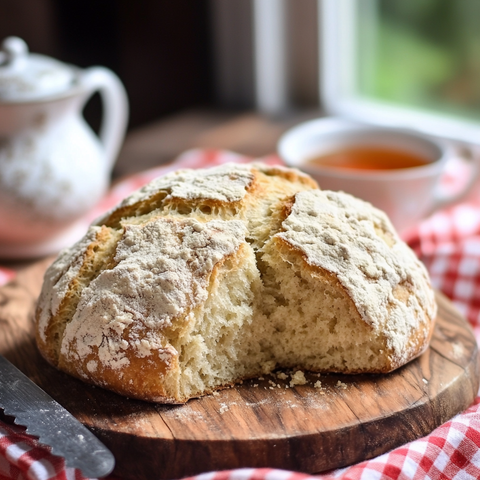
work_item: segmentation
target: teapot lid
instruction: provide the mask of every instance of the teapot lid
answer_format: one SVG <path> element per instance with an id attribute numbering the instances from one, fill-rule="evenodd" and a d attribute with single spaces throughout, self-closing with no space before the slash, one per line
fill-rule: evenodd
<path id="1" fill-rule="evenodd" d="M 38 54 L 30 54 L 26 43 L 18 37 L 8 37 L 2 42 L 0 50 L 0 102 L 17 102 L 41 100 L 46 97 L 50 97 L 64 92 L 72 86 L 75 76 L 75 72 L 73 68 L 50 57 Z"/>

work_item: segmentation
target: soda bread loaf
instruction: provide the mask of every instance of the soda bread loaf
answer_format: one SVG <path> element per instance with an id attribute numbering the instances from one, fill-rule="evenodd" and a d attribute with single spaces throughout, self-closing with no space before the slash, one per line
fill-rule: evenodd
<path id="1" fill-rule="evenodd" d="M 86 381 L 134 398 L 167 403 L 181 403 L 244 379 L 268 373 L 279 367 L 323 372 L 362 373 L 384 373 L 394 370 L 422 353 L 428 345 L 437 311 L 434 296 L 426 270 L 406 244 L 399 239 L 386 215 L 366 203 L 341 192 L 321 191 L 311 178 L 295 170 L 278 167 L 230 164 L 203 170 L 181 170 L 158 179 L 136 192 L 90 227 L 82 241 L 62 252 L 46 272 L 36 314 L 37 343 L 44 357 L 55 367 Z"/>

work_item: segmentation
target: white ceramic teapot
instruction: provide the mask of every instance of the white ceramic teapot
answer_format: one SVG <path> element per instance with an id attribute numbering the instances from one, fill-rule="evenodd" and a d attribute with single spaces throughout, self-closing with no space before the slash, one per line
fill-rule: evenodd
<path id="1" fill-rule="evenodd" d="M 80 220 L 97 204 L 108 188 L 111 170 L 125 134 L 128 115 L 128 105 L 126 93 L 119 79 L 108 68 L 94 67 L 83 70 L 42 55 L 30 54 L 24 41 L 16 37 L 10 37 L 3 41 L 0 53 L 0 258 L 25 258 L 53 253 L 76 240 L 84 233 L 85 224 Z M 101 95 L 104 113 L 99 138 L 82 117 L 83 106 L 97 90 Z"/>

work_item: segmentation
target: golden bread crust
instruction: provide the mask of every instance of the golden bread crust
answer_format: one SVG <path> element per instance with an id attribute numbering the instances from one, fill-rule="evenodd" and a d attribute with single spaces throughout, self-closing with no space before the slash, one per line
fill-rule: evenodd
<path id="1" fill-rule="evenodd" d="M 386 216 L 368 204 L 342 193 L 322 192 L 309 176 L 295 170 L 256 164 L 251 165 L 228 165 L 202 170 L 182 170 L 160 178 L 131 195 L 95 223 L 80 242 L 61 253 L 47 271 L 36 311 L 36 338 L 41 353 L 54 366 L 74 376 L 129 397 L 164 403 L 179 403 L 279 367 L 297 367 L 321 372 L 384 373 L 399 367 L 426 350 L 437 310 L 426 270 L 397 235 Z"/>

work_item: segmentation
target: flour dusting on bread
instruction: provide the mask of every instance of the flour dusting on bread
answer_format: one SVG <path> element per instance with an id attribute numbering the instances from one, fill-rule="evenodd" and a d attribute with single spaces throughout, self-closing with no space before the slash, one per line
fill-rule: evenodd
<path id="1" fill-rule="evenodd" d="M 139 359 L 153 355 L 170 356 L 173 350 L 164 347 L 163 337 L 157 332 L 171 327 L 176 318 L 187 315 L 208 297 L 209 278 L 216 264 L 235 252 L 244 240 L 245 230 L 243 223 L 237 221 L 225 222 L 212 221 L 206 225 L 192 219 L 182 221 L 160 218 L 141 228 L 135 225 L 127 227 L 124 235 L 117 246 L 113 268 L 103 271 L 84 289 L 81 300 L 71 321 L 67 324 L 60 351 L 67 362 L 82 362 L 95 351 L 103 367 L 114 369 L 130 365 L 130 361 L 126 355 L 126 350 L 130 348 Z"/>
<path id="2" fill-rule="evenodd" d="M 321 191 L 310 177 L 296 170 L 262 165 L 226 165 L 209 169 L 183 170 L 159 178 L 130 196 L 96 222 L 81 241 L 62 253 L 47 272 L 37 309 L 37 344 L 48 362 L 77 377 L 128 396 L 157 402 L 180 403 L 246 379 L 269 373 L 280 367 L 302 372 L 378 373 L 391 371 L 422 353 L 429 343 L 437 310 L 426 270 L 405 243 L 401 241 L 385 215 L 368 204 L 343 193 Z"/>
<path id="3" fill-rule="evenodd" d="M 435 302 L 426 272 L 410 248 L 398 238 L 385 215 L 359 199 L 341 193 L 328 191 L 298 192 L 290 215 L 283 223 L 284 231 L 276 235 L 303 252 L 309 264 L 334 274 L 351 298 L 363 320 L 376 329 L 381 328 L 390 332 L 388 343 L 399 355 L 408 354 L 408 342 L 412 333 L 416 331 L 418 324 L 435 315 Z M 401 299 L 397 298 L 400 290 L 405 294 Z"/>

